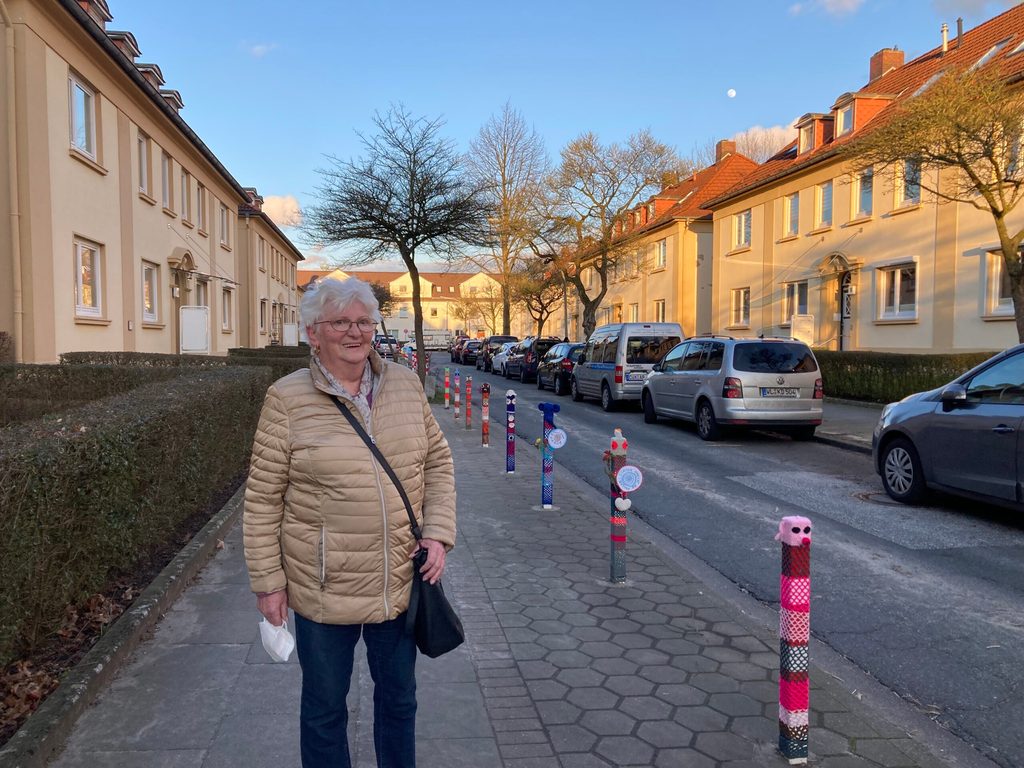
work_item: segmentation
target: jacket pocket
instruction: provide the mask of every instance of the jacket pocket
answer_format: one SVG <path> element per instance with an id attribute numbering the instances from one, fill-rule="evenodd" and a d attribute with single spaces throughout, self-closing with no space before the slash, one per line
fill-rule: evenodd
<path id="1" fill-rule="evenodd" d="M 320 590 L 324 592 L 326 581 L 326 525 L 322 523 L 317 548 L 319 578 Z"/>

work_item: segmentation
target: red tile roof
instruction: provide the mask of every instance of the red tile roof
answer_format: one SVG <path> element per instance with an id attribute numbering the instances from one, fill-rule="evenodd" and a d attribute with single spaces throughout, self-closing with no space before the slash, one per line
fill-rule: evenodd
<path id="1" fill-rule="evenodd" d="M 825 142 L 811 151 L 798 156 L 796 152 L 797 142 L 793 142 L 763 164 L 754 172 L 717 197 L 705 200 L 712 209 L 796 172 L 834 157 L 842 146 L 891 115 L 898 106 L 914 95 L 930 78 L 947 69 L 972 66 L 996 44 L 1007 41 L 990 64 L 1002 66 L 1007 77 L 1021 76 L 1024 72 L 1024 51 L 1011 53 L 1024 42 L 1024 4 L 1019 4 L 964 33 L 959 46 L 955 37 L 950 40 L 947 52 L 943 54 L 939 46 L 869 82 L 854 95 L 861 97 L 884 97 L 891 101 L 876 113 L 865 126 L 858 126 L 856 131 Z"/>
<path id="2" fill-rule="evenodd" d="M 443 298 L 449 299 L 461 297 L 460 285 L 478 273 L 466 273 L 420 272 L 420 277 L 433 285 L 441 287 L 442 291 L 436 294 L 424 294 L 424 298 L 436 299 Z M 357 277 L 366 282 L 373 282 L 387 284 L 409 273 L 405 271 L 359 271 L 340 268 L 345 274 Z M 331 270 L 297 270 L 297 280 L 300 287 L 305 288 L 313 278 L 322 278 L 338 270 Z M 455 292 L 448 291 L 448 287 L 455 287 Z"/>

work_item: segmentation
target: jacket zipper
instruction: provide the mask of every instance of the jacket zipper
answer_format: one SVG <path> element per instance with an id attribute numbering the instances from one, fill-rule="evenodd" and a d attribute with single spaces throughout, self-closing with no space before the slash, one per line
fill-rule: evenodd
<path id="1" fill-rule="evenodd" d="M 321 524 L 321 532 L 318 549 L 319 566 L 320 586 L 321 591 L 325 591 L 326 573 L 326 524 Z"/>
<path id="2" fill-rule="evenodd" d="M 390 607 L 388 602 L 387 593 L 390 577 L 389 550 L 388 531 L 387 512 L 383 489 L 380 476 L 380 467 L 376 459 L 371 453 L 371 460 L 374 467 L 376 480 L 381 506 L 381 510 L 383 526 L 384 558 L 384 578 L 383 601 L 385 616 L 390 618 Z M 375 437 L 368 432 L 371 442 L 376 445 Z"/>

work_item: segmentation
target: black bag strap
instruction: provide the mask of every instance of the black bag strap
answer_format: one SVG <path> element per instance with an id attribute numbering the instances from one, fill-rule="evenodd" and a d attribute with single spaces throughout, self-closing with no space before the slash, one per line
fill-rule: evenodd
<path id="1" fill-rule="evenodd" d="M 330 395 L 339 410 L 366 444 L 374 456 L 385 471 L 397 489 L 406 509 L 409 519 L 412 532 L 418 543 L 422 537 L 422 532 L 417 522 L 407 495 L 403 486 L 390 465 L 365 429 L 347 407 L 336 395 Z"/>

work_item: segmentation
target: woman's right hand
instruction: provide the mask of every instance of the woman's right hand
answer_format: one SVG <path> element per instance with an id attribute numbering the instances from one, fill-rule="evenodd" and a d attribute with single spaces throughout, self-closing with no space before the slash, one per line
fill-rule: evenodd
<path id="1" fill-rule="evenodd" d="M 288 610 L 288 605 L 287 590 L 283 589 L 275 592 L 257 595 L 257 607 L 260 613 L 274 626 L 280 626 L 287 620 Z"/>

